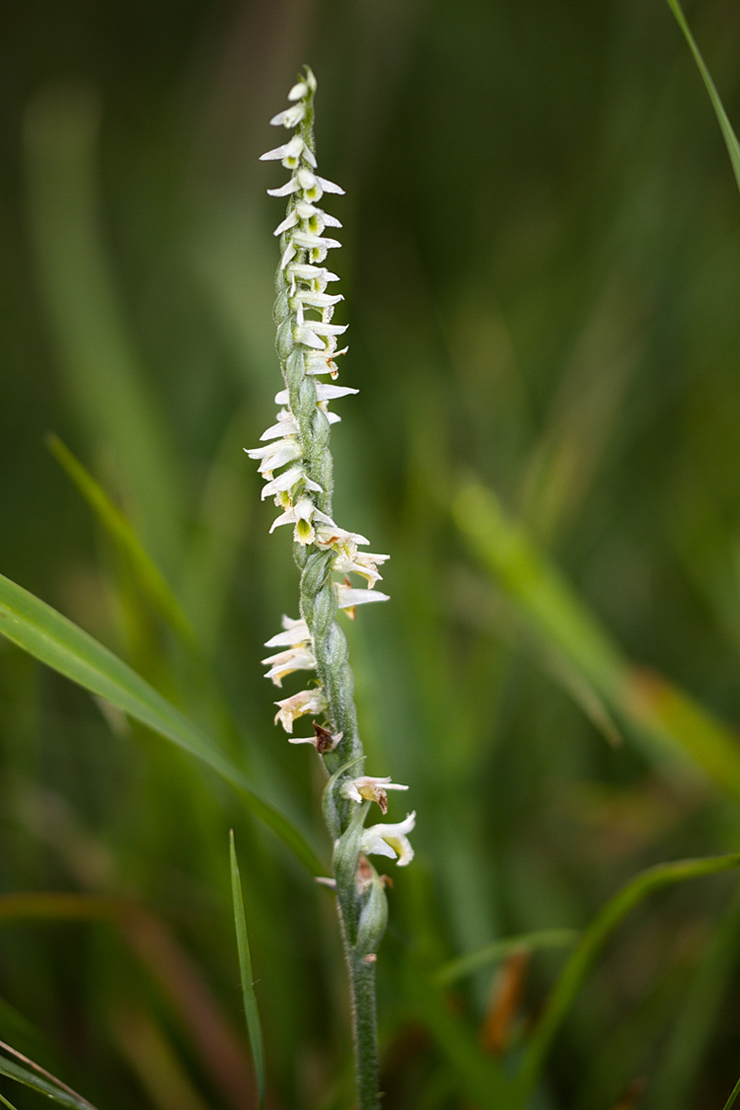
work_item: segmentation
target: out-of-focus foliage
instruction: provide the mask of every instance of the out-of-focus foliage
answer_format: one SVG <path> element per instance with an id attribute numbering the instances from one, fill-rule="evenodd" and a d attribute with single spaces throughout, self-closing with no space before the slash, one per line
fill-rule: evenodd
<path id="1" fill-rule="evenodd" d="M 266 535 L 272 516 L 242 447 L 256 445 L 279 387 L 270 313 L 279 205 L 264 194 L 278 179 L 257 157 L 276 140 L 268 126 L 299 66 L 308 61 L 318 76 L 317 140 L 321 171 L 347 189 L 331 208 L 343 222 L 341 321 L 351 324 L 341 381 L 360 388 L 334 432 L 337 517 L 392 555 L 383 584 L 393 601 L 361 611 L 349 634 L 369 770 L 411 784 L 416 858 L 390 891 L 391 926 L 378 958 L 384 1104 L 390 1110 L 497 1106 L 500 1058 L 517 1063 L 578 934 L 636 873 L 661 862 L 737 851 L 740 681 L 740 201 L 722 137 L 690 53 L 664 0 L 343 0 L 7 2 L 0 37 L 0 345 L 3 370 L 0 571 L 61 611 L 130 664 L 316 845 L 322 780 L 311 750 L 290 748 L 273 724 L 273 696 L 257 661 L 298 594 L 288 535 Z M 195 1110 L 257 1105 L 243 1018 L 231 898 L 228 829 L 234 827 L 265 1048 L 269 1108 L 336 1110 L 352 1107 L 348 1006 L 332 899 L 225 782 L 3 641 L 0 645 L 0 1036 L 107 1109 Z M 740 903 L 732 870 L 650 894 L 602 947 L 556 1038 L 537 1097 L 541 1110 L 720 1109 L 737 1079 Z M 685 12 L 737 131 L 739 29 L 730 0 L 695 0 Z M 125 515 L 100 521 L 45 443 L 56 432 Z M 40 1103 L 35 1092 L 6 1088 L 18 1110 Z"/>

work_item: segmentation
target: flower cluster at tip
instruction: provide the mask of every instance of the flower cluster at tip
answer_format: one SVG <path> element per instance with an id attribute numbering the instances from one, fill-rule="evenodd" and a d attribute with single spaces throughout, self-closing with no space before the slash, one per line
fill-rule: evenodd
<path id="1" fill-rule="evenodd" d="M 370 543 L 364 536 L 337 526 L 331 515 L 332 466 L 329 448 L 329 426 L 341 418 L 329 409 L 330 402 L 359 391 L 333 383 L 339 374 L 336 360 L 348 350 L 337 345 L 348 326 L 333 323 L 334 308 L 344 298 L 327 290 L 339 278 L 324 265 L 328 251 L 342 245 L 325 231 L 342 225 L 318 205 L 325 194 L 343 194 L 341 187 L 318 175 L 313 145 L 313 100 L 317 81 L 309 68 L 288 93 L 289 106 L 269 122 L 295 132 L 287 142 L 263 154 L 261 160 L 278 160 L 292 175 L 280 188 L 266 190 L 270 196 L 288 197 L 286 215 L 273 233 L 280 238 L 280 261 L 276 277 L 277 297 L 274 314 L 278 330 L 276 344 L 286 387 L 274 397 L 278 410 L 275 423 L 260 436 L 264 445 L 247 451 L 265 480 L 261 499 L 272 497 L 279 512 L 269 531 L 290 523 L 297 551 L 327 553 L 336 610 L 343 610 L 353 619 L 357 605 L 389 599 L 374 586 L 383 578 L 378 569 L 389 556 L 359 551 Z M 261 661 L 269 668 L 265 676 L 281 687 L 283 678 L 297 671 L 323 671 L 316 658 L 320 648 L 306 620 L 283 617 L 283 630 L 265 643 L 276 652 Z M 414 855 L 405 835 L 414 825 L 414 814 L 398 825 L 376 826 L 363 832 L 363 851 L 398 856 L 399 864 L 407 864 Z M 318 717 L 331 709 L 326 692 L 317 680 L 316 685 L 277 702 L 276 720 L 292 735 L 294 721 L 304 716 Z M 363 777 L 342 785 L 342 798 L 357 802 L 374 801 L 387 812 L 387 789 L 406 789 L 387 780 Z M 291 743 L 311 743 L 322 756 L 337 747 L 343 735 L 315 722 L 313 738 L 289 738 Z M 365 589 L 352 586 L 351 574 L 365 579 Z"/>

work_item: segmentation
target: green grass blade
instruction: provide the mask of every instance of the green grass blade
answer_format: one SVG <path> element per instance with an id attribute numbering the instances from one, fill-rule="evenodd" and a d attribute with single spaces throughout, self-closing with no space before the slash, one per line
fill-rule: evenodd
<path id="1" fill-rule="evenodd" d="M 0 1093 L 0 1100 L 1 1104 L 9 1109 L 7 1110 L 17 1110 L 17 1108 L 7 1099 Z"/>
<path id="2" fill-rule="evenodd" d="M 260 1110 L 265 1106 L 265 1063 L 261 1024 L 252 975 L 251 961 L 239 868 L 235 849 L 234 832 L 230 829 L 230 859 L 233 903 L 243 1001 L 247 1027 L 257 1083 Z"/>
<path id="3" fill-rule="evenodd" d="M 187 646 L 197 650 L 195 633 L 184 611 L 163 576 L 142 545 L 134 529 L 126 517 L 112 501 L 106 492 L 56 435 L 50 435 L 46 441 L 50 450 L 93 511 L 104 528 L 130 565 L 143 591 L 154 607 Z"/>
<path id="4" fill-rule="evenodd" d="M 106 454 L 113 458 L 122 487 L 131 492 L 147 547 L 168 572 L 179 564 L 184 499 L 178 464 L 167 427 L 131 338 L 104 244 L 97 176 L 98 134 L 101 108 L 91 88 L 71 84 L 44 90 L 29 108 L 25 129 L 29 214 L 41 287 L 61 368 L 78 416 L 83 422 L 91 443 L 105 446 Z"/>
<path id="5" fill-rule="evenodd" d="M 411 1011 L 428 1031 L 443 1056 L 455 1071 L 459 1089 L 482 1110 L 513 1110 L 517 1105 L 514 1085 L 500 1063 L 482 1050 L 468 1022 L 450 1008 L 447 998 L 432 985 L 425 968 L 408 959 L 399 971 L 402 976 L 400 986 Z"/>
<path id="6" fill-rule="evenodd" d="M 740 145 L 728 118 L 723 105 L 710 74 L 694 39 L 678 0 L 666 0 L 680 28 L 692 53 L 708 93 L 720 127 L 729 155 L 738 188 L 740 191 Z"/>
<path id="7" fill-rule="evenodd" d="M 33 1069 L 33 1071 L 0 1055 L 0 1073 L 20 1083 L 33 1089 L 60 1104 L 78 1110 L 96 1110 L 92 1104 L 37 1064 L 20 1054 L 16 1054 Z M 12 1052 L 16 1051 L 0 1041 L 0 1048 Z"/>
<path id="8" fill-rule="evenodd" d="M 204 762 L 243 794 L 250 811 L 275 832 L 313 874 L 324 873 L 315 853 L 302 834 L 282 813 L 252 790 L 241 770 L 219 752 L 205 735 L 141 677 L 110 651 L 58 612 L 5 577 L 0 575 L 0 632 L 17 645 L 52 668 L 96 695 L 107 700 L 127 714 Z"/>
<path id="9" fill-rule="evenodd" d="M 730 1110 L 735 1103 L 740 1093 L 740 1080 L 739 1078 L 723 1109 L 724 1110 Z"/>
<path id="10" fill-rule="evenodd" d="M 663 1050 L 660 1064 L 651 1074 L 651 1110 L 685 1110 L 690 1104 L 703 1063 L 707 1058 L 718 1017 L 732 983 L 740 957 L 737 940 L 740 927 L 740 889 L 738 889 L 727 910 L 707 940 L 705 948 L 692 974 L 691 980 L 682 998 L 673 1028 Z"/>
<path id="11" fill-rule="evenodd" d="M 586 931 L 552 991 L 543 1016 L 526 1054 L 519 1078 L 520 1092 L 525 1099 L 535 1086 L 543 1062 L 555 1035 L 572 1004 L 588 971 L 605 942 L 631 910 L 652 892 L 663 887 L 728 870 L 740 865 L 740 853 L 704 859 L 678 861 L 649 868 L 636 876 L 604 907 Z"/>
<path id="12" fill-rule="evenodd" d="M 564 661 L 599 698 L 633 725 L 636 739 L 646 740 L 646 754 L 655 762 L 657 751 L 687 759 L 725 790 L 740 796 L 740 753 L 735 736 L 690 697 L 659 676 L 634 667 L 601 624 L 543 552 L 539 551 L 519 525 L 508 517 L 492 492 L 472 483 L 461 490 L 452 508 L 458 525 L 473 551 L 509 596 L 542 643 Z M 563 683 L 570 693 L 571 679 Z"/>
<path id="13" fill-rule="evenodd" d="M 435 985 L 439 987 L 448 986 L 484 966 L 500 961 L 513 952 L 519 950 L 533 951 L 546 948 L 569 947 L 578 939 L 579 933 L 572 929 L 548 929 L 535 931 L 495 941 L 463 956 L 449 962 L 439 969 L 434 978 Z"/>

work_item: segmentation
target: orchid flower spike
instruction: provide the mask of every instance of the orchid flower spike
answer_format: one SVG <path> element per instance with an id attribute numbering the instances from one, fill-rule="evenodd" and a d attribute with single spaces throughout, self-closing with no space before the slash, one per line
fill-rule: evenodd
<path id="1" fill-rule="evenodd" d="M 343 194 L 343 189 L 318 173 L 313 130 L 316 79 L 308 67 L 288 92 L 288 104 L 270 122 L 288 132 L 286 139 L 262 156 L 262 161 L 277 162 L 288 172 L 288 180 L 267 192 L 286 201 L 286 212 L 273 231 L 279 245 L 274 312 L 277 351 L 283 382 L 274 399 L 279 411 L 256 446 L 246 450 L 264 481 L 260 498 L 273 501 L 278 511 L 269 532 L 292 526 L 294 559 L 301 572 L 299 617 L 283 617 L 282 630 L 267 640 L 266 677 L 279 687 L 296 672 L 315 672 L 309 687 L 276 702 L 275 724 L 282 724 L 291 745 L 311 744 L 329 774 L 321 809 L 334 845 L 333 876 L 349 971 L 353 986 L 356 1053 L 365 1107 L 375 1084 L 377 1062 L 372 1029 L 375 1021 L 374 987 L 371 969 L 386 926 L 388 909 L 383 880 L 366 857 L 371 854 L 386 855 L 405 867 L 414 856 L 408 837 L 415 824 L 414 812 L 400 823 L 363 827 L 372 801 L 387 813 L 388 791 L 409 789 L 387 777 L 351 776 L 364 767 L 365 757 L 358 727 L 347 641 L 338 614 L 354 618 L 357 607 L 389 598 L 375 587 L 388 556 L 359 550 L 370 543 L 365 537 L 336 523 L 332 516 L 333 462 L 330 447 L 331 427 L 340 420 L 332 405 L 358 393 L 357 388 L 337 383 L 339 358 L 348 350 L 343 338 L 348 326 L 341 321 L 343 295 L 336 291 L 337 275 L 326 263 L 330 253 L 339 250 L 340 220 L 324 208 L 325 198 Z M 293 736 L 294 723 L 304 717 L 313 717 L 313 736 Z"/>

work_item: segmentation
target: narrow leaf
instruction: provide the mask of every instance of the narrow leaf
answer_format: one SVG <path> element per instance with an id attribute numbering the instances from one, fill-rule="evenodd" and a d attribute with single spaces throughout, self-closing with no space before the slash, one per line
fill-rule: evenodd
<path id="1" fill-rule="evenodd" d="M 492 491 L 473 483 L 462 489 L 455 501 L 454 512 L 457 524 L 473 551 L 513 601 L 542 643 L 554 654 L 559 654 L 606 705 L 634 725 L 634 739 L 643 741 L 647 756 L 656 762 L 656 752 L 686 757 L 723 789 L 740 796 L 740 752 L 735 735 L 687 695 L 661 677 L 632 665 L 607 631 L 546 555 L 537 548 L 519 524 L 508 517 Z M 570 691 L 570 680 L 563 685 Z"/>
<path id="2" fill-rule="evenodd" d="M 545 1011 L 525 1057 L 519 1078 L 520 1090 L 524 1099 L 535 1086 L 543 1061 L 555 1035 L 579 990 L 598 953 L 606 941 L 630 911 L 653 891 L 667 886 L 731 869 L 740 865 L 740 852 L 717 857 L 679 861 L 652 867 L 639 874 L 610 900 L 587 929 L 550 995 Z"/>
<path id="3" fill-rule="evenodd" d="M 35 1071 L 0 1056 L 0 1073 L 45 1095 L 61 1105 L 79 1110 L 96 1110 L 91 1103 L 31 1060 L 16 1053 L 22 1059 Z M 1 1041 L 0 1047 L 7 1051 L 16 1052 Z"/>
<path id="4" fill-rule="evenodd" d="M 106 492 L 56 435 L 49 435 L 46 442 L 50 450 L 89 505 L 113 541 L 129 563 L 142 589 L 151 603 L 163 618 L 188 646 L 197 650 L 195 633 L 184 611 L 161 573 L 142 545 L 134 529 L 124 514 L 112 501 Z"/>
<path id="5" fill-rule="evenodd" d="M 710 74 L 694 39 L 678 0 L 666 0 L 671 9 L 692 53 L 708 93 L 720 127 L 728 152 L 737 184 L 740 190 L 740 145 L 728 118 L 723 105 Z"/>
<path id="6" fill-rule="evenodd" d="M 435 985 L 439 987 L 447 986 L 486 965 L 498 962 L 517 950 L 533 951 L 548 948 L 568 947 L 573 945 L 578 938 L 578 931 L 571 929 L 549 929 L 535 931 L 494 941 L 448 963 L 438 970 L 434 978 Z"/>
<path id="7" fill-rule="evenodd" d="M 739 1078 L 723 1109 L 724 1110 L 731 1110 L 737 1099 L 740 1094 L 740 1080 Z"/>
<path id="8" fill-rule="evenodd" d="M 40 282 L 57 357 L 78 416 L 94 445 L 104 444 L 116 461 L 117 471 L 140 516 L 146 545 L 166 571 L 177 566 L 181 542 L 181 523 L 184 518 L 182 478 L 167 427 L 132 339 L 105 247 L 99 209 L 97 170 L 100 105 L 94 92 L 84 85 L 63 84 L 43 89 L 30 106 L 26 119 L 25 148 L 30 223 Z"/>
<path id="9" fill-rule="evenodd" d="M 265 1068 L 262 1032 L 257 1002 L 252 975 L 251 961 L 239 868 L 235 848 L 234 832 L 230 829 L 230 859 L 233 902 L 243 1001 L 250 1046 L 255 1069 L 259 1098 L 259 1109 L 263 1109 L 265 1102 Z"/>
<path id="10" fill-rule="evenodd" d="M 118 657 L 58 612 L 10 580 L 0 574 L 0 633 L 32 655 L 97 696 L 104 698 L 124 712 L 206 763 L 223 778 L 242 793 L 251 812 L 272 829 L 314 875 L 325 872 L 315 853 L 302 834 L 280 811 L 260 797 L 249 785 L 242 771 L 216 749 L 209 738 Z"/>

